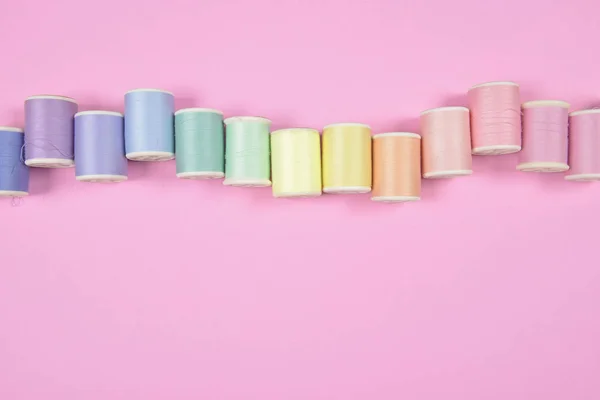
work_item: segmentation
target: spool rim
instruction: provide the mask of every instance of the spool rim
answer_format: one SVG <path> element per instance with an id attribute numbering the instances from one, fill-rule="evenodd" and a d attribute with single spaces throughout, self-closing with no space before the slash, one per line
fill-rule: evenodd
<path id="1" fill-rule="evenodd" d="M 268 187 L 272 185 L 271 180 L 265 179 L 257 179 L 235 178 L 228 178 L 223 181 L 223 185 L 227 186 L 244 187 Z"/>
<path id="2" fill-rule="evenodd" d="M 593 114 L 600 113 L 600 108 L 597 109 L 595 108 L 591 109 L 586 109 L 574 111 L 569 114 L 569 116 L 575 116 L 589 114 Z"/>
<path id="3" fill-rule="evenodd" d="M 369 129 L 371 129 L 371 127 L 367 124 L 350 122 L 346 122 L 344 123 L 337 123 L 329 124 L 323 127 L 323 130 L 330 128 L 339 127 L 361 127 Z"/>
<path id="4" fill-rule="evenodd" d="M 488 81 L 490 82 L 485 82 L 474 85 L 468 90 L 470 91 L 481 87 L 498 86 L 513 86 L 520 87 L 518 86 L 520 85 L 515 82 L 511 81 Z"/>
<path id="5" fill-rule="evenodd" d="M 278 198 L 311 198 L 318 197 L 322 195 L 322 191 L 315 191 L 311 192 L 307 191 L 308 192 L 303 192 L 275 193 L 274 192 L 273 197 Z"/>
<path id="6" fill-rule="evenodd" d="M 372 199 L 371 200 L 376 202 L 391 203 L 401 203 L 408 202 L 417 201 L 421 200 L 421 196 L 374 196 L 370 198 Z"/>
<path id="7" fill-rule="evenodd" d="M 224 123 L 226 125 L 237 122 L 261 122 L 266 123 L 270 125 L 273 122 L 269 119 L 264 117 L 256 116 L 232 116 L 234 117 L 225 118 Z"/>
<path id="8" fill-rule="evenodd" d="M 277 134 L 285 132 L 303 132 L 320 134 L 319 130 L 311 128 L 283 128 L 285 129 L 280 129 L 270 132 L 271 135 Z"/>
<path id="9" fill-rule="evenodd" d="M 385 133 L 380 133 L 373 135 L 373 139 L 375 139 L 383 137 L 410 137 L 414 138 L 421 139 L 421 135 L 413 132 L 383 132 Z"/>
<path id="10" fill-rule="evenodd" d="M 29 195 L 29 192 L 27 191 L 7 190 L 0 190 L 0 197 L 24 197 Z"/>
<path id="11" fill-rule="evenodd" d="M 428 109 L 421 112 L 420 115 L 421 116 L 431 113 L 435 112 L 456 111 L 463 111 L 470 112 L 469 108 L 462 106 L 446 106 L 444 107 L 440 107 Z"/>
<path id="12" fill-rule="evenodd" d="M 126 92 L 125 95 L 138 92 L 152 92 L 168 94 L 172 96 L 173 96 L 173 93 L 169 91 L 161 89 L 151 88 L 136 88 L 138 89 L 133 89 Z"/>
<path id="13" fill-rule="evenodd" d="M 583 173 L 579 174 L 566 175 L 564 180 L 572 181 L 587 182 L 596 181 L 600 180 L 600 173 Z"/>
<path id="14" fill-rule="evenodd" d="M 450 178 L 464 176 L 472 175 L 473 171 L 472 170 L 449 170 L 429 172 L 423 174 L 423 179 L 437 179 Z"/>
<path id="15" fill-rule="evenodd" d="M 551 173 L 565 172 L 565 171 L 569 170 L 569 165 L 565 163 L 555 162 L 550 162 L 537 161 L 533 162 L 527 162 L 518 164 L 516 168 L 518 171 L 525 172 Z"/>
<path id="16" fill-rule="evenodd" d="M 533 101 L 529 101 L 522 103 L 522 108 L 528 108 L 543 107 L 554 106 L 567 109 L 570 108 L 570 104 L 568 102 L 560 100 L 531 100 Z"/>
<path id="17" fill-rule="evenodd" d="M 503 155 L 516 153 L 521 151 L 522 147 L 518 145 L 494 145 L 490 146 L 482 146 L 474 148 L 471 150 L 472 155 L 486 156 L 493 155 Z"/>
<path id="18" fill-rule="evenodd" d="M 89 111 L 84 111 L 78 112 L 73 116 L 76 117 L 87 115 L 106 115 L 123 117 L 123 114 L 118 112 L 113 111 L 95 110 L 87 110 Z"/>
<path id="19" fill-rule="evenodd" d="M 208 108 L 190 107 L 192 108 L 184 108 L 177 110 L 173 115 L 177 115 L 185 113 L 211 113 L 218 114 L 222 116 L 224 115 L 222 111 L 216 109 Z"/>
<path id="20" fill-rule="evenodd" d="M 76 176 L 76 180 L 78 181 L 90 183 L 117 183 L 122 182 L 128 180 L 128 175 L 110 174 L 90 174 L 88 175 L 80 175 Z"/>
<path id="21" fill-rule="evenodd" d="M 166 151 L 138 151 L 136 152 L 132 152 L 126 153 L 126 158 L 132 161 L 149 162 L 159 162 L 173 160 L 175 157 L 175 153 Z"/>
<path id="22" fill-rule="evenodd" d="M 176 177 L 182 179 L 221 179 L 225 176 L 224 172 L 216 171 L 190 171 L 184 172 L 176 173 Z"/>
<path id="23" fill-rule="evenodd" d="M 372 188 L 369 186 L 330 186 L 323 188 L 323 193 L 332 194 L 362 194 L 371 192 Z"/>
<path id="24" fill-rule="evenodd" d="M 67 168 L 74 167 L 75 163 L 74 160 L 61 158 L 34 158 L 25 160 L 25 165 L 32 167 L 43 168 Z"/>
<path id="25" fill-rule="evenodd" d="M 24 130 L 21 128 L 9 126 L 0 126 L 0 132 L 11 132 L 24 133 Z"/>
<path id="26" fill-rule="evenodd" d="M 59 100 L 71 102 L 77 105 L 77 101 L 71 97 L 58 95 L 43 94 L 41 95 L 35 95 L 27 97 L 25 101 L 34 100 Z"/>

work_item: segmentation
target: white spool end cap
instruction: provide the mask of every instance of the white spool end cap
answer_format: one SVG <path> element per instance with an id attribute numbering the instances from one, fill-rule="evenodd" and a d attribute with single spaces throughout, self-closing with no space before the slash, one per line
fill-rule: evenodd
<path id="1" fill-rule="evenodd" d="M 496 145 L 492 146 L 484 146 L 471 149 L 473 155 L 502 155 L 516 153 L 521 150 L 521 146 L 517 145 Z"/>
<path id="2" fill-rule="evenodd" d="M 569 175 L 565 176 L 565 180 L 571 181 L 584 182 L 599 181 L 600 179 L 600 173 L 590 173 L 586 174 L 577 174 Z"/>
<path id="3" fill-rule="evenodd" d="M 421 200 L 421 198 L 417 196 L 377 196 L 375 197 L 371 197 L 371 200 L 376 202 L 391 203 L 401 203 L 408 202 L 417 201 Z"/>
<path id="4" fill-rule="evenodd" d="M 569 170 L 569 165 L 565 163 L 555 162 L 529 162 L 523 163 L 517 165 L 516 170 L 524 172 L 533 172 L 550 173 L 563 172 Z"/>
<path id="5" fill-rule="evenodd" d="M 322 192 L 329 194 L 360 194 L 367 193 L 371 192 L 371 186 L 339 186 L 337 187 L 324 187 Z"/>
<path id="6" fill-rule="evenodd" d="M 26 165 L 30 167 L 45 168 L 67 168 L 75 166 L 74 160 L 57 158 L 34 158 L 32 159 L 27 159 L 25 162 Z"/>
<path id="7" fill-rule="evenodd" d="M 423 174 L 423 178 L 428 179 L 440 179 L 471 175 L 474 172 L 471 170 L 447 170 L 443 171 L 438 171 L 426 173 Z"/>
<path id="8" fill-rule="evenodd" d="M 0 190 L 0 197 L 21 197 L 28 196 L 29 193 L 28 192 L 20 191 Z"/>
<path id="9" fill-rule="evenodd" d="M 278 198 L 309 198 L 318 197 L 322 195 L 322 192 L 318 191 L 314 192 L 295 192 L 281 193 L 273 194 L 273 197 Z"/>
<path id="10" fill-rule="evenodd" d="M 95 174 L 97 175 L 88 175 L 76 176 L 77 181 L 93 183 L 116 183 L 124 181 L 128 179 L 128 177 L 124 175 Z"/>
<path id="11" fill-rule="evenodd" d="M 233 178 L 229 178 L 224 180 L 223 185 L 229 186 L 242 187 L 266 187 L 271 186 L 271 181 L 267 179 L 245 179 Z"/>
<path id="12" fill-rule="evenodd" d="M 167 161 L 171 160 L 175 158 L 175 154 L 171 152 L 155 151 L 143 151 L 139 152 L 131 152 L 126 154 L 126 158 L 133 161 L 142 161 L 146 162 L 161 161 Z"/>
<path id="13" fill-rule="evenodd" d="M 193 172 L 187 172 L 177 173 L 175 177 L 182 179 L 202 180 L 215 179 L 219 179 L 224 178 L 225 174 L 223 172 L 215 171 L 197 171 Z"/>

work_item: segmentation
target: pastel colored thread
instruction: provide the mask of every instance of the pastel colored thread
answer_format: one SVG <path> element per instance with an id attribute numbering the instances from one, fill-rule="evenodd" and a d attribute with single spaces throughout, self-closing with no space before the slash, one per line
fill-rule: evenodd
<path id="1" fill-rule="evenodd" d="M 224 185 L 247 187 L 263 187 L 271 185 L 270 174 L 271 170 L 270 159 L 270 131 L 271 121 L 265 118 L 250 116 L 228 117 L 224 122 L 226 129 L 225 176 Z"/>
<path id="2" fill-rule="evenodd" d="M 50 95 L 38 95 L 28 97 L 25 102 L 24 156 L 26 165 L 33 167 L 48 168 L 62 168 L 74 166 L 74 116 L 78 108 L 76 101 L 70 97 Z"/>
<path id="3" fill-rule="evenodd" d="M 136 89 L 125 93 L 125 120 L 124 127 L 126 156 L 129 160 L 138 161 L 167 161 L 175 158 L 174 109 L 174 95 L 170 92 L 157 89 Z"/>
<path id="4" fill-rule="evenodd" d="M 175 114 L 176 175 L 178 178 L 195 179 L 219 179 L 225 176 L 224 134 L 223 113 L 217 110 L 200 108 L 179 109 Z"/>
<path id="5" fill-rule="evenodd" d="M 127 160 L 125 156 L 124 133 L 124 119 L 122 114 L 110 111 L 86 111 L 75 114 L 75 172 L 77 181 L 102 183 L 121 182 L 127 180 Z"/>
<path id="6" fill-rule="evenodd" d="M 569 169 L 568 160 L 568 111 L 570 104 L 563 101 L 545 100 L 523 102 L 522 109 L 523 135 L 522 150 L 519 154 L 519 163 L 516 170 L 527 172 L 563 172 Z"/>
<path id="7" fill-rule="evenodd" d="M 21 158 L 24 141 L 24 137 L 23 130 L 15 127 L 6 127 L 2 126 L 0 129 L 0 196 L 5 196 L 20 197 L 29 195 L 29 168 L 26 166 Z"/>
<path id="8" fill-rule="evenodd" d="M 472 162 L 470 132 L 469 109 L 465 107 L 442 107 L 423 111 L 420 116 L 422 143 L 422 170 L 424 178 L 449 178 L 468 175 L 472 174 Z"/>
<path id="9" fill-rule="evenodd" d="M 271 133 L 272 190 L 274 197 L 313 197 L 322 195 L 321 162 L 321 156 L 320 135 L 318 130 L 302 128 L 289 128 L 275 131 Z"/>
<path id="10" fill-rule="evenodd" d="M 600 109 L 590 109 L 572 112 L 569 115 L 570 132 L 569 130 L 569 160 L 570 170 L 564 179 L 572 181 L 595 181 L 600 180 Z"/>
<path id="11" fill-rule="evenodd" d="M 373 135 L 373 187 L 371 200 L 381 202 L 395 203 L 402 202 L 417 201 L 421 199 L 421 136 L 415 133 L 407 132 L 392 132 Z"/>
<path id="12" fill-rule="evenodd" d="M 356 123 L 338 123 L 323 127 L 322 146 L 323 193 L 344 194 L 367 193 L 371 191 L 372 181 L 372 148 L 371 129 L 368 125 Z"/>
<path id="13" fill-rule="evenodd" d="M 476 85 L 468 90 L 468 99 L 471 116 L 472 155 L 499 155 L 512 153 L 520 151 L 522 143 L 521 136 L 521 108 L 519 86 L 513 82 L 490 82 Z"/>

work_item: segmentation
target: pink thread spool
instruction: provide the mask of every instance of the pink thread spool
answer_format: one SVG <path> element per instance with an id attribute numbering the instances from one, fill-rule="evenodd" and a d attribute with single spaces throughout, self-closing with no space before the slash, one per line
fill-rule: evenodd
<path id="1" fill-rule="evenodd" d="M 527 172 L 563 172 L 569 169 L 568 160 L 568 115 L 569 103 L 563 101 L 549 100 L 524 102 L 522 106 L 523 112 L 523 148 L 519 155 L 519 163 L 516 170 Z"/>
<path id="2" fill-rule="evenodd" d="M 422 154 L 423 178 L 447 178 L 472 174 L 471 140 L 470 136 L 469 109 L 465 107 L 442 107 L 423 111 L 420 116 L 420 120 L 422 139 Z"/>
<path id="3" fill-rule="evenodd" d="M 471 111 L 472 155 L 499 155 L 517 152 L 521 150 L 521 109 L 519 87 L 515 82 L 489 82 L 473 86 L 468 92 L 469 107 Z"/>
<path id="4" fill-rule="evenodd" d="M 566 180 L 577 181 L 591 181 L 600 180 L 600 109 L 589 109 L 587 110 L 576 111 L 569 114 L 569 159 L 570 171 L 565 177 Z"/>

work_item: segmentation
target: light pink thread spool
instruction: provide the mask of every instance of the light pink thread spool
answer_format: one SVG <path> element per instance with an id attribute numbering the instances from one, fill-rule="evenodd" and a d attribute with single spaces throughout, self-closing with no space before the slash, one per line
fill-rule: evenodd
<path id="1" fill-rule="evenodd" d="M 423 178 L 447 178 L 472 174 L 471 140 L 470 136 L 469 109 L 465 107 L 442 107 L 423 111 L 420 116 L 420 120 L 422 139 L 422 154 Z"/>
<path id="2" fill-rule="evenodd" d="M 513 82 L 489 82 L 473 86 L 468 92 L 469 107 L 471 111 L 472 155 L 499 155 L 517 152 L 521 150 L 521 108 L 519 86 Z"/>
<path id="3" fill-rule="evenodd" d="M 566 180 L 577 181 L 589 181 L 600 180 L 600 109 L 589 109 L 587 110 L 576 111 L 569 114 L 569 159 L 570 171 L 565 177 Z"/>
<path id="4" fill-rule="evenodd" d="M 523 137 L 522 150 L 519 154 L 519 163 L 516 170 L 527 172 L 563 172 L 569 169 L 568 160 L 568 115 L 569 103 L 563 101 L 549 100 L 524 102 L 522 106 L 523 112 L 522 120 L 523 124 Z"/>

